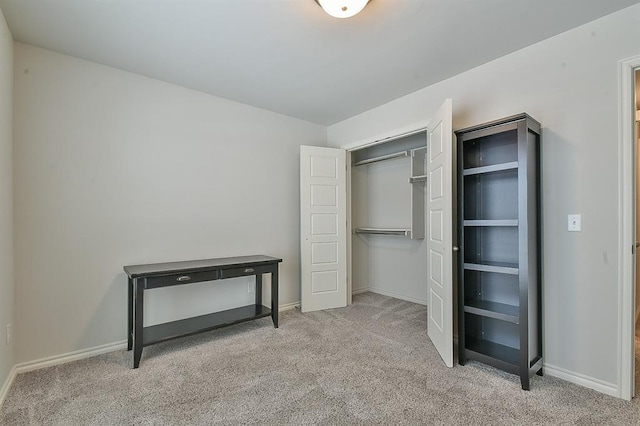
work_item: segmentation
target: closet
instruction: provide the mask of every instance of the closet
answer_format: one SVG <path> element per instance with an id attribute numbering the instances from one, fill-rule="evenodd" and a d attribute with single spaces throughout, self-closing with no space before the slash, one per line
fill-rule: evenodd
<path id="1" fill-rule="evenodd" d="M 454 182 L 453 134 L 451 125 L 452 103 L 448 98 L 426 123 L 357 142 L 348 141 L 340 148 L 300 146 L 301 286 L 301 311 L 306 312 L 347 306 L 353 293 L 370 291 L 397 298 L 427 305 L 427 333 L 448 367 L 453 365 L 453 300 Z"/>
<path id="2" fill-rule="evenodd" d="M 425 238 L 425 200 L 426 128 L 406 135 L 398 136 L 379 144 L 350 151 L 351 201 L 351 248 L 352 288 L 353 293 L 370 291 L 426 305 L 427 257 Z"/>

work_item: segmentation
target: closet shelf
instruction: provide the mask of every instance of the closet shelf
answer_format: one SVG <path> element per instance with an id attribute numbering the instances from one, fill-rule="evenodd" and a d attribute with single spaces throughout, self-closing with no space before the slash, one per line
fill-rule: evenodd
<path id="1" fill-rule="evenodd" d="M 362 160 L 353 163 L 353 166 L 357 166 L 369 164 L 381 161 L 389 160 L 397 158 L 406 157 L 409 155 L 409 151 L 404 151 L 380 156 Z"/>
<path id="2" fill-rule="evenodd" d="M 511 162 L 503 163 L 492 165 L 473 168 L 465 169 L 463 171 L 463 176 L 488 173 L 500 171 L 510 170 L 514 170 L 518 168 L 518 162 Z"/>
<path id="3" fill-rule="evenodd" d="M 464 269 L 477 271 L 484 272 L 491 272 L 507 274 L 514 275 L 518 275 L 519 271 L 518 264 L 514 264 L 502 262 L 483 262 L 479 263 L 471 262 L 464 262 Z"/>
<path id="4" fill-rule="evenodd" d="M 354 229 L 355 234 L 372 234 L 387 235 L 406 236 L 411 236 L 411 229 L 387 228 L 379 228 L 363 227 Z"/>
<path id="5" fill-rule="evenodd" d="M 511 305 L 495 302 L 484 300 L 475 300 L 471 301 L 466 301 L 464 307 L 464 311 L 473 314 L 485 317 L 487 317 L 519 324 L 519 307 Z"/>
<path id="6" fill-rule="evenodd" d="M 476 360 L 501 369 L 514 374 L 519 374 L 520 350 L 513 348 L 480 338 L 466 337 L 466 344 L 467 358 L 470 360 Z"/>
<path id="7" fill-rule="evenodd" d="M 518 220 L 516 219 L 514 220 L 464 220 L 463 225 L 467 227 L 514 227 L 518 226 Z"/>

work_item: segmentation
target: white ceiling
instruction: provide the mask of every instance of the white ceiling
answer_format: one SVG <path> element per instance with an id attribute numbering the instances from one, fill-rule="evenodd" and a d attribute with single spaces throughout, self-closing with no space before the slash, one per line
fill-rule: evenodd
<path id="1" fill-rule="evenodd" d="M 324 125 L 332 124 L 534 43 L 636 3 L 640 0 L 373 0 L 357 17 L 341 20 L 326 15 L 313 0 L 0 0 L 0 5 L 15 40 L 144 75 L 204 92 Z"/>

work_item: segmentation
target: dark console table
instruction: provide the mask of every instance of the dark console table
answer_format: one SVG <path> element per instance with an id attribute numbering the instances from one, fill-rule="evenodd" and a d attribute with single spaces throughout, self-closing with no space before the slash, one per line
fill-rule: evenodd
<path id="1" fill-rule="evenodd" d="M 128 277 L 128 350 L 134 349 L 133 369 L 139 367 L 143 347 L 178 337 L 189 335 L 267 316 L 271 316 L 275 328 L 278 328 L 278 265 L 282 259 L 259 255 L 141 265 L 125 266 L 124 270 Z M 144 291 L 157 288 L 252 275 L 256 277 L 255 304 L 171 322 L 145 327 L 143 321 Z M 271 310 L 262 304 L 262 276 L 266 273 L 271 273 Z"/>

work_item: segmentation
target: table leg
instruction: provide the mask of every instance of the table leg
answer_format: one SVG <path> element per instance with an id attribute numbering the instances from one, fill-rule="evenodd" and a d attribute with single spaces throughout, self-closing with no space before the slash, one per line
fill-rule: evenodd
<path id="1" fill-rule="evenodd" d="M 259 273 L 255 275 L 255 304 L 258 305 L 262 305 L 262 275 L 263 274 Z"/>
<path id="2" fill-rule="evenodd" d="M 133 278 L 128 278 L 128 316 L 127 339 L 127 351 L 130 351 L 132 349 L 133 341 L 133 282 Z"/>
<path id="3" fill-rule="evenodd" d="M 523 390 L 530 390 L 530 381 L 528 373 L 528 370 L 524 372 L 524 374 L 523 376 L 521 372 L 521 378 L 520 376 L 521 382 L 521 386 Z"/>
<path id="4" fill-rule="evenodd" d="M 278 308 L 279 304 L 278 299 L 278 265 L 277 262 L 272 272 L 271 281 L 271 301 L 272 319 L 274 326 L 274 328 L 278 328 Z"/>
<path id="5" fill-rule="evenodd" d="M 143 346 L 143 301 L 144 287 L 137 278 L 134 282 L 135 284 L 135 296 L 134 319 L 135 324 L 133 344 L 134 354 L 133 367 L 134 369 L 139 367 Z"/>

